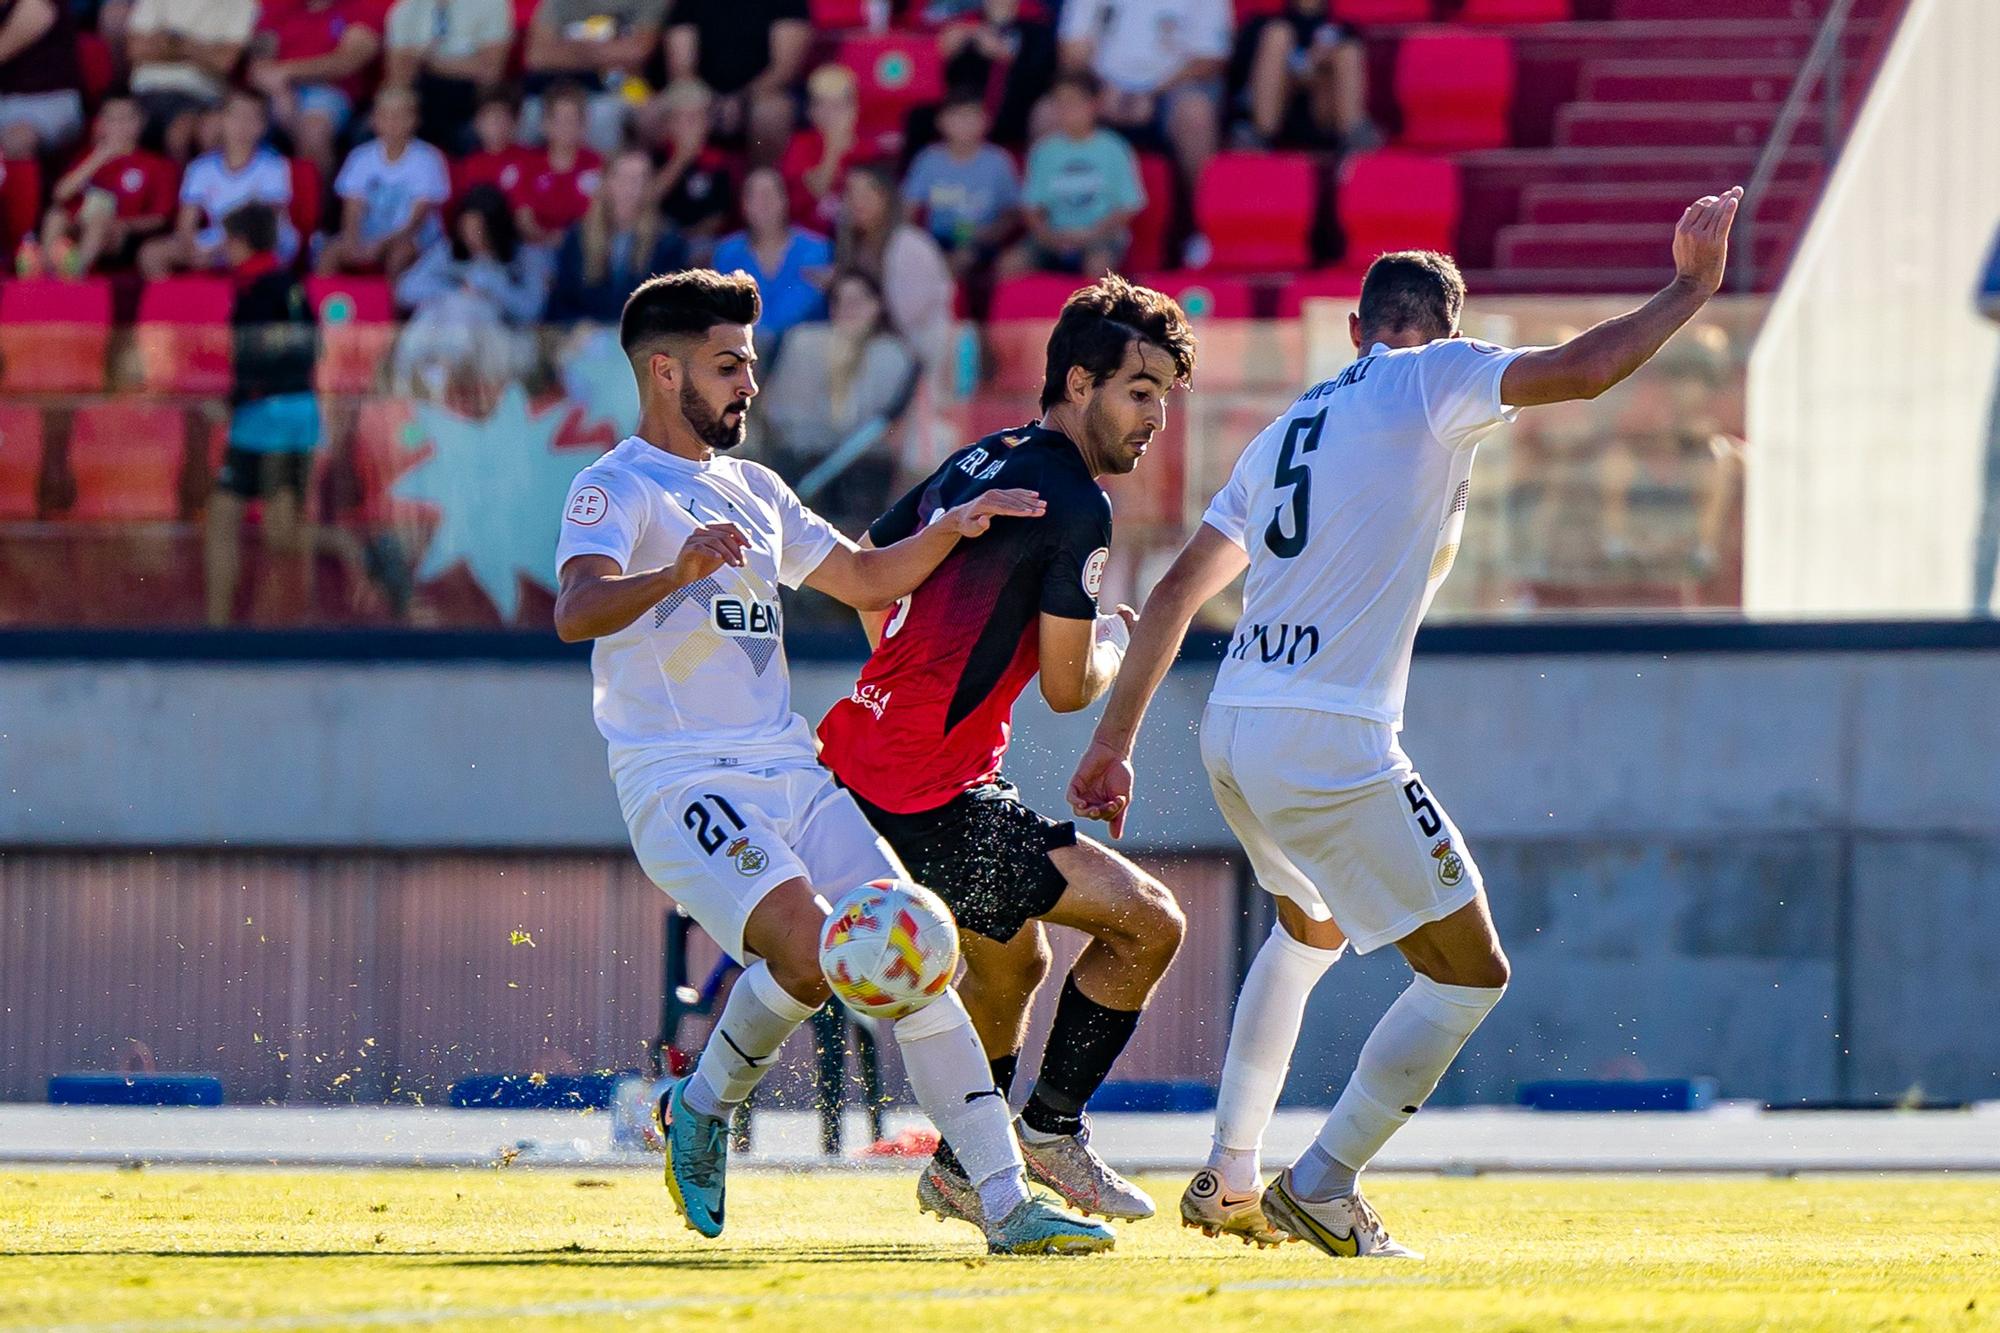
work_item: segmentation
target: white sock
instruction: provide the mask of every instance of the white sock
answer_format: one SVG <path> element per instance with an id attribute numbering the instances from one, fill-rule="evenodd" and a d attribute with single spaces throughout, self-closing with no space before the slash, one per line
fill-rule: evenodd
<path id="1" fill-rule="evenodd" d="M 772 1059 L 789 1035 L 816 1010 L 792 997 L 777 982 L 762 959 L 744 970 L 733 986 L 722 1013 L 710 1035 L 684 1095 L 688 1106 L 701 1115 L 726 1116 L 747 1098 L 772 1064 Z"/>
<path id="2" fill-rule="evenodd" d="M 978 1192 L 989 1224 L 1000 1221 L 1028 1198 L 1021 1154 L 1013 1133 L 1009 1105 L 997 1093 L 985 1051 L 955 990 L 950 988 L 924 1008 L 895 1022 L 894 1031 L 916 1099 L 943 1139 L 947 1140 Z"/>
<path id="3" fill-rule="evenodd" d="M 1418 974 L 1376 1025 L 1359 1054 L 1356 1070 L 1318 1133 L 1315 1145 L 1293 1168 L 1293 1187 L 1301 1199 L 1319 1200 L 1352 1191 L 1355 1177 L 1429 1096 L 1456 1055 L 1506 990 L 1445 985 Z"/>
<path id="4" fill-rule="evenodd" d="M 1246 1191 L 1256 1188 L 1260 1179 L 1260 1146 L 1288 1072 L 1310 992 L 1345 949 L 1345 944 L 1329 951 L 1298 941 L 1280 925 L 1275 925 L 1247 973 L 1237 1003 L 1220 1077 L 1214 1138 L 1208 1165 L 1219 1172 L 1227 1190 Z"/>

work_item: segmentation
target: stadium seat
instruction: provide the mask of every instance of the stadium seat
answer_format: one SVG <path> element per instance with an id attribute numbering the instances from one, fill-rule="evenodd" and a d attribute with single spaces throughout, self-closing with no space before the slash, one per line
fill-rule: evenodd
<path id="1" fill-rule="evenodd" d="M 863 136 L 902 132 L 907 114 L 915 107 L 939 102 L 945 93 L 943 63 L 934 39 L 929 34 L 889 33 L 850 35 L 840 40 L 839 61 L 856 74 L 860 104 L 860 132 Z"/>
<path id="2" fill-rule="evenodd" d="M 1433 18 L 1432 0 L 1332 0 L 1330 16 L 1341 21 L 1358 24 L 1373 23 L 1417 23 L 1428 22 Z"/>
<path id="3" fill-rule="evenodd" d="M 1070 295 L 1083 285 L 1083 279 L 1073 275 L 1035 273 L 1001 280 L 996 286 L 989 317 L 991 321 L 1054 319 Z"/>
<path id="4" fill-rule="evenodd" d="M 93 112 L 99 106 L 118 79 L 117 64 L 107 43 L 96 32 L 78 31 L 76 38 L 76 58 L 81 81 L 81 91 L 87 108 Z"/>
<path id="5" fill-rule="evenodd" d="M 177 518 L 188 422 L 183 408 L 131 397 L 87 404 L 76 411 L 68 452 L 69 471 L 76 485 L 76 501 L 66 517 L 79 520 L 116 521 L 170 520 Z"/>
<path id="6" fill-rule="evenodd" d="M 1160 291 L 1174 298 L 1192 318 L 1247 319 L 1253 315 L 1250 283 L 1242 278 L 1200 271 L 1135 274 L 1133 281 Z"/>
<path id="7" fill-rule="evenodd" d="M 43 414 L 40 408 L 27 404 L 0 402 L 0 520 L 33 519 L 36 515 L 43 450 Z"/>
<path id="8" fill-rule="evenodd" d="M 39 162 L 33 158 L 0 160 L 0 244 L 4 244 L 6 256 L 12 256 L 22 239 L 35 234 L 39 226 L 42 191 L 42 175 Z"/>
<path id="9" fill-rule="evenodd" d="M 1466 0 L 1457 17 L 1460 21 L 1471 23 L 1529 23 L 1567 20 L 1573 17 L 1572 0 Z"/>
<path id="10" fill-rule="evenodd" d="M 233 291 L 228 279 L 213 277 L 176 277 L 149 283 L 140 295 L 135 332 L 143 388 L 155 393 L 225 394 L 233 383 L 230 317 Z"/>
<path id="11" fill-rule="evenodd" d="M 1126 262 L 1129 267 L 1138 270 L 1161 269 L 1169 263 L 1166 246 L 1177 203 L 1177 175 L 1171 160 L 1157 154 L 1141 154 L 1138 158 L 1142 183 L 1148 204 L 1134 220 L 1131 229 L 1131 243 Z"/>
<path id="12" fill-rule="evenodd" d="M 1433 31 L 1408 35 L 1398 46 L 1395 67 L 1395 93 L 1403 115 L 1401 142 L 1404 146 L 1452 150 L 1497 147 L 1509 142 L 1509 112 L 1514 92 L 1515 66 L 1512 45 L 1505 37 L 1491 34 Z"/>
<path id="13" fill-rule="evenodd" d="M 817 32 L 826 33 L 865 28 L 867 24 L 867 8 L 865 0 L 810 0 L 809 11 L 813 26 Z"/>
<path id="14" fill-rule="evenodd" d="M 292 193 L 288 215 L 299 236 L 303 251 L 320 227 L 325 205 L 323 181 L 319 169 L 310 160 L 295 158 L 290 161 Z"/>
<path id="15" fill-rule="evenodd" d="M 111 288 L 105 280 L 63 281 L 37 279 L 12 281 L 0 287 L 0 387 L 11 392 L 88 392 L 103 388 L 106 374 L 106 354 L 111 332 Z"/>
<path id="16" fill-rule="evenodd" d="M 1336 209 L 1346 242 L 1340 267 L 1350 272 L 1363 271 L 1374 258 L 1387 251 L 1417 248 L 1453 252 L 1460 213 L 1460 189 L 1456 167 L 1451 160 L 1392 150 L 1350 156 L 1342 165 Z"/>
<path id="17" fill-rule="evenodd" d="M 316 277 L 306 280 L 307 297 L 320 321 L 321 353 L 316 375 L 316 387 L 326 393 L 367 393 L 374 389 L 379 369 L 387 359 L 396 334 L 392 293 L 387 280 L 368 277 Z"/>
<path id="18" fill-rule="evenodd" d="M 1317 198 L 1317 176 L 1312 158 L 1302 153 L 1222 152 L 1204 166 L 1195 194 L 1196 225 L 1213 245 L 1215 269 L 1236 272 L 1270 271 L 1309 267 L 1312 230 Z"/>
<path id="19" fill-rule="evenodd" d="M 1285 0 L 1234 0 L 1234 12 L 1236 23 L 1239 28 L 1246 23 L 1259 18 L 1274 16 L 1283 13 L 1286 7 Z"/>

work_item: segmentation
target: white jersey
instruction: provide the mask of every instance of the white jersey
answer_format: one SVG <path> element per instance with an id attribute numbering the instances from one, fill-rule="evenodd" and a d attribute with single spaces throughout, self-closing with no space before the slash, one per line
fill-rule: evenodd
<path id="1" fill-rule="evenodd" d="M 607 741 L 612 774 L 628 819 L 664 776 L 717 762 L 748 765 L 816 762 L 813 732 L 792 709 L 777 583 L 797 588 L 844 538 L 765 466 L 723 455 L 695 463 L 632 436 L 580 473 L 570 487 L 557 553 L 557 567 L 584 553 L 608 555 L 627 573 L 669 567 L 697 526 L 734 522 L 750 540 L 743 568 L 728 566 L 667 596 L 626 628 L 597 639 L 592 653 L 594 718 Z"/>
<path id="2" fill-rule="evenodd" d="M 1400 726 L 1416 629 L 1459 549 L 1475 445 L 1488 431 L 1515 414 L 1500 401 L 1501 374 L 1519 352 L 1460 338 L 1400 350 L 1377 344 L 1337 376 L 1307 390 L 1247 447 L 1203 521 L 1245 549 L 1250 558 L 1243 614 L 1214 684 L 1214 703 L 1309 708 Z"/>

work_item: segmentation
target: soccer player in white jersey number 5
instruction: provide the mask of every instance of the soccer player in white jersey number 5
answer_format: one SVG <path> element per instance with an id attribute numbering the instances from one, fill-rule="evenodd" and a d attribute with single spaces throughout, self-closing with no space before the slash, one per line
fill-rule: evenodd
<path id="1" fill-rule="evenodd" d="M 1458 831 L 1397 743 L 1415 630 L 1459 548 L 1473 451 L 1479 439 L 1522 407 L 1595 397 L 1642 366 L 1718 289 L 1740 188 L 1691 204 L 1673 237 L 1676 279 L 1646 304 L 1556 347 L 1506 350 L 1459 336 L 1464 285 L 1451 259 L 1428 251 L 1386 255 L 1370 266 L 1350 328 L 1358 358 L 1337 377 L 1311 387 L 1249 445 L 1188 543 L 1147 601 L 1107 708 L 1070 786 L 1072 806 L 1120 833 L 1133 796 L 1132 747 L 1144 713 L 1198 608 L 1248 567 L 1243 610 L 1201 724 L 1201 749 L 1218 806 L 1245 849 L 1259 883 L 1277 897 L 1278 924 L 1245 976 L 1224 1061 L 1211 1159 L 1182 1197 L 1184 1223 L 1265 1243 L 1297 1237 L 1334 1256 L 1405 1255 L 1357 1190 L 1357 1175 L 1428 1097 L 1465 1042 L 1502 996 L 1510 975 L 1477 868 Z M 1308 994 L 1350 941 L 1359 953 L 1394 943 L 1415 974 L 1367 1039 L 1338 1102 L 1303 1156 L 1261 1189 L 1258 1151 L 1292 1056 Z"/>
<path id="2" fill-rule="evenodd" d="M 760 294 L 749 276 L 698 270 L 648 280 L 624 307 L 619 336 L 640 384 L 640 430 L 576 477 L 564 506 L 555 624 L 564 641 L 593 640 L 593 706 L 634 848 L 645 871 L 745 968 L 693 1072 L 663 1096 L 668 1188 L 690 1228 L 711 1239 L 724 1228 L 728 1116 L 750 1093 L 789 1034 L 830 997 L 817 957 L 827 897 L 904 870 L 852 800 L 818 764 L 812 730 L 791 708 L 778 585 L 809 586 L 861 610 L 883 610 L 915 590 L 961 539 L 977 539 L 991 524 L 1041 515 L 1041 499 L 1028 490 L 987 490 L 900 543 L 863 551 L 808 509 L 769 468 L 732 458 L 757 389 L 752 328 L 760 312 Z M 1029 1197 L 1006 1103 L 994 1089 L 986 1055 L 954 990 L 893 1025 L 918 1102 L 979 1180 L 989 1249 L 1006 1253 L 1100 1251 L 1113 1243 L 1109 1229 Z"/>

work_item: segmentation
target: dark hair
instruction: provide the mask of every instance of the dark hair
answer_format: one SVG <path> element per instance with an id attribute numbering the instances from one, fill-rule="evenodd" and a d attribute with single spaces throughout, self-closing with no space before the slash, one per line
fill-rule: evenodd
<path id="1" fill-rule="evenodd" d="M 581 84 L 571 80 L 564 80 L 553 85 L 543 95 L 543 103 L 545 110 L 559 102 L 574 102 L 582 108 L 587 109 L 589 101 L 589 94 Z"/>
<path id="2" fill-rule="evenodd" d="M 1196 340 L 1182 309 L 1174 299 L 1158 291 L 1133 284 L 1113 272 L 1070 295 L 1048 340 L 1045 376 L 1040 405 L 1044 411 L 1065 400 L 1069 369 L 1080 366 L 1090 372 L 1094 384 L 1102 385 L 1122 366 L 1129 346 L 1136 340 L 1158 347 L 1173 360 L 1175 382 L 1189 384 L 1196 364 Z"/>
<path id="3" fill-rule="evenodd" d="M 468 189 L 461 200 L 452 221 L 450 240 L 454 256 L 462 261 L 470 258 L 458 231 L 458 223 L 467 212 L 479 215 L 483 222 L 488 241 L 500 263 L 512 263 L 519 247 L 519 235 L 513 213 L 505 194 L 496 184 L 479 184 Z"/>
<path id="4" fill-rule="evenodd" d="M 1451 257 L 1434 251 L 1402 251 L 1382 255 L 1369 266 L 1363 281 L 1359 304 L 1359 317 L 1362 330 L 1379 333 L 1410 331 L 1443 338 L 1457 329 L 1466 296 L 1465 282 Z"/>
<path id="5" fill-rule="evenodd" d="M 504 85 L 495 85 L 489 88 L 478 97 L 475 109 L 475 114 L 489 106 L 497 104 L 505 107 L 511 115 L 518 116 L 520 109 L 520 100 L 513 90 Z"/>
<path id="6" fill-rule="evenodd" d="M 1075 69 L 1061 72 L 1051 83 L 1051 93 L 1067 88 L 1078 91 L 1094 102 L 1100 97 L 1103 87 L 1101 79 L 1089 69 Z"/>
<path id="7" fill-rule="evenodd" d="M 952 110 L 970 106 L 979 110 L 984 114 L 987 110 L 986 97 L 983 90 L 975 86 L 960 84 L 949 89 L 942 100 L 937 113 L 940 116 Z"/>
<path id="8" fill-rule="evenodd" d="M 231 102 L 244 101 L 253 103 L 268 117 L 270 113 L 270 101 L 266 94 L 256 89 L 241 87 L 231 87 L 224 98 L 224 106 Z"/>
<path id="9" fill-rule="evenodd" d="M 712 269 L 693 269 L 651 278 L 634 290 L 622 310 L 619 342 L 629 358 L 661 338 L 703 336 L 716 324 L 755 325 L 761 313 L 761 298 L 755 281 L 741 269 L 725 275 Z"/>
<path id="10" fill-rule="evenodd" d="M 279 222 L 276 210 L 267 203 L 247 203 L 229 212 L 221 221 L 226 237 L 240 241 L 255 253 L 275 252 L 278 244 Z"/>

